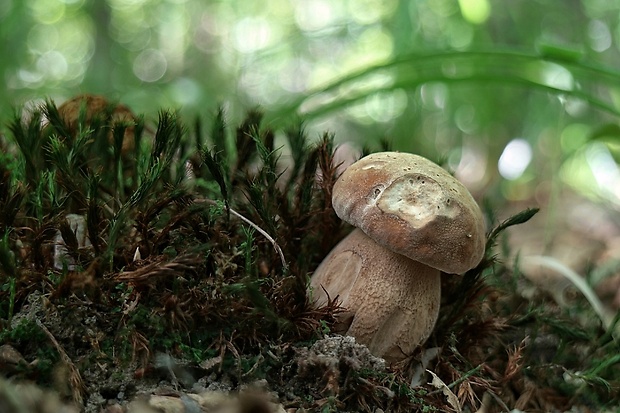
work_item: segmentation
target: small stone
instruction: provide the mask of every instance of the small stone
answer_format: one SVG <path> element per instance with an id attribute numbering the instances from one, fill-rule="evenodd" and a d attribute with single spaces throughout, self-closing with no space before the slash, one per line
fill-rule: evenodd
<path id="1" fill-rule="evenodd" d="M 26 361 L 23 357 L 20 352 L 15 349 L 15 348 L 8 344 L 3 344 L 5 345 L 0 346 L 0 371 L 9 374 L 15 372 L 18 368 L 20 364 L 27 365 Z"/>
<path id="2" fill-rule="evenodd" d="M 208 411 L 216 408 L 227 402 L 230 399 L 226 393 L 218 391 L 206 391 L 199 394 L 188 394 L 188 396 L 194 400 L 204 409 Z"/>
<path id="3" fill-rule="evenodd" d="M 184 404 L 181 399 L 177 397 L 165 396 L 160 396 L 154 395 L 150 397 L 148 402 L 149 406 L 159 410 L 163 413 L 185 413 L 185 409 Z"/>
<path id="4" fill-rule="evenodd" d="M 152 407 L 146 402 L 142 400 L 135 400 L 129 403 L 128 402 L 126 409 L 126 413 L 161 413 L 161 412 Z"/>
<path id="5" fill-rule="evenodd" d="M 123 407 L 117 403 L 114 403 L 114 404 L 107 406 L 103 412 L 104 413 L 125 413 L 125 411 Z"/>

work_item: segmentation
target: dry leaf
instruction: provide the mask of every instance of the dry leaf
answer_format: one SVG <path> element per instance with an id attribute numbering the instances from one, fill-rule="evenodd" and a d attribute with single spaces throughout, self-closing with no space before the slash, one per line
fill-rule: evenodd
<path id="1" fill-rule="evenodd" d="M 436 388 L 441 390 L 446 397 L 448 402 L 457 413 L 462 413 L 462 409 L 459 402 L 457 397 L 443 381 L 432 371 L 427 369 L 426 371 L 432 375 L 433 379 L 430 384 Z"/>

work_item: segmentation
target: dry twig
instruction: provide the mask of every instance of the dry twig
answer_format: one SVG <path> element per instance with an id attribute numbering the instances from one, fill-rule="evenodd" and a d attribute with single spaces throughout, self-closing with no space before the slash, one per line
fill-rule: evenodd
<path id="1" fill-rule="evenodd" d="M 234 215 L 252 227 L 267 239 L 273 246 L 276 251 L 279 255 L 283 268 L 286 273 L 288 266 L 286 260 L 282 251 L 280 247 L 274 239 L 264 230 L 256 224 L 244 216 L 228 206 L 228 210 Z M 203 202 L 207 203 L 211 205 L 217 205 L 217 203 L 213 200 L 205 198 L 201 198 L 193 200 L 196 202 Z"/>
<path id="2" fill-rule="evenodd" d="M 58 352 L 61 357 L 62 362 L 69 368 L 69 384 L 72 391 L 72 397 L 74 402 L 79 405 L 83 405 L 83 397 L 84 385 L 79 371 L 60 344 L 46 326 L 37 318 L 36 323 L 48 337 Z"/>
<path id="3" fill-rule="evenodd" d="M 152 277 L 161 276 L 169 276 L 177 274 L 184 271 L 193 270 L 200 263 L 201 259 L 194 254 L 189 254 L 178 257 L 172 261 L 163 264 L 159 261 L 146 265 L 136 270 L 122 272 L 116 275 L 115 279 L 119 281 L 129 281 L 133 282 L 144 281 Z"/>

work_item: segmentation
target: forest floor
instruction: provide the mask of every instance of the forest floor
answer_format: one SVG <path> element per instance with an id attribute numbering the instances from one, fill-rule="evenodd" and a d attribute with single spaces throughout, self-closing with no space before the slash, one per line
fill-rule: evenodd
<path id="1" fill-rule="evenodd" d="M 335 244 L 352 229 L 337 218 L 331 207 L 331 189 L 338 175 L 332 137 L 327 134 L 310 145 L 301 124 L 281 132 L 261 128 L 261 113 L 252 111 L 237 127 L 229 127 L 220 110 L 207 130 L 198 121 L 191 129 L 172 113 L 161 112 L 158 123 L 149 128 L 140 118 L 116 118 L 114 105 L 99 107 L 98 117 L 79 109 L 72 122 L 51 102 L 27 119 L 15 118 L 6 137 L 0 139 L 0 367 L 0 411 L 85 412 L 364 411 L 374 412 L 447 411 L 495 412 L 504 411 L 616 411 L 620 394 L 620 353 L 615 276 L 620 265 L 612 259 L 618 230 L 604 210 L 591 203 L 572 203 L 552 242 L 544 242 L 540 220 L 549 217 L 523 204 L 500 220 L 491 208 L 484 210 L 489 227 L 486 255 L 479 266 L 459 277 L 443 276 L 440 317 L 429 340 L 406 360 L 389 366 L 352 339 L 330 333 L 340 308 L 336 301 L 315 309 L 307 294 L 308 277 Z M 584 287 L 566 276 L 566 268 L 588 275 Z M 595 304 L 584 293 L 599 284 Z M 572 225 L 585 213 L 592 226 Z M 287 168 L 283 169 L 280 145 L 287 147 Z"/>

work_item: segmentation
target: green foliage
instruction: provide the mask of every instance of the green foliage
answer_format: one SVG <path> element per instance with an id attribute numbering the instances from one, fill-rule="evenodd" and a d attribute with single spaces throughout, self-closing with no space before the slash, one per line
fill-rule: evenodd
<path id="1" fill-rule="evenodd" d="M 439 320 L 427 346 L 440 345 L 444 350 L 434 370 L 437 374 L 442 371 L 455 379 L 448 387 L 465 391 L 474 383 L 493 383 L 500 386 L 523 386 L 527 381 L 536 383 L 541 389 L 553 389 L 559 403 L 592 403 L 600 405 L 617 393 L 617 367 L 619 360 L 613 356 L 617 352 L 618 342 L 611 338 L 615 327 L 605 331 L 600 322 L 578 323 L 578 319 L 589 320 L 597 319 L 589 305 L 578 310 L 567 308 L 560 310 L 554 302 L 547 300 L 529 301 L 522 296 L 523 278 L 519 271 L 519 259 L 512 268 L 507 268 L 490 253 L 498 236 L 510 226 L 527 222 L 538 210 L 527 209 L 496 225 L 488 235 L 486 256 L 478 267 L 465 274 L 461 280 L 446 279 L 442 286 L 442 307 Z M 548 399 L 543 390 L 539 396 L 535 392 L 530 396 L 533 400 L 539 397 Z M 497 389 L 492 391 L 499 397 L 507 390 Z M 478 349 L 485 349 L 482 357 L 474 356 Z"/>
<path id="2" fill-rule="evenodd" d="M 0 318 L 5 319 L 7 324 L 10 325 L 14 314 L 15 301 L 16 293 L 16 278 L 8 276 L 10 277 L 2 277 L 2 283 L 0 286 L 0 290 L 7 292 L 8 290 L 8 298 L 0 307 Z"/>
<path id="3" fill-rule="evenodd" d="M 17 269 L 14 251 L 9 241 L 9 231 L 7 230 L 0 241 L 0 266 L 2 278 L 0 280 L 3 280 L 10 277 L 15 277 L 17 274 Z"/>
<path id="4" fill-rule="evenodd" d="M 220 152 L 213 152 L 205 148 L 201 153 L 202 155 L 202 161 L 207 167 L 210 173 L 219 186 L 221 195 L 228 206 L 229 198 L 229 184 L 227 179 L 228 175 L 223 168 L 227 164 L 224 159 L 220 156 Z"/>
<path id="5" fill-rule="evenodd" d="M 36 284 L 24 283 L 25 270 L 32 261 L 36 272 L 27 276 L 47 279 L 55 290 L 53 296 L 59 298 L 78 288 L 91 299 L 105 296 L 114 317 L 122 317 L 121 328 L 150 338 L 150 346 L 173 349 L 182 344 L 187 348 L 196 348 L 192 334 L 171 333 L 170 327 L 185 331 L 199 319 L 211 320 L 214 331 L 244 331 L 241 342 L 259 343 L 274 335 L 309 336 L 318 328 L 319 320 L 309 318 L 302 329 L 285 319 L 306 318 L 305 286 L 308 269 L 316 265 L 326 250 L 319 250 L 303 256 L 292 274 L 284 272 L 264 233 L 281 242 L 287 258 L 296 256 L 296 245 L 287 243 L 289 238 L 312 245 L 320 237 L 323 217 L 332 222 L 332 211 L 328 216 L 328 187 L 314 185 L 314 172 L 322 159 L 325 174 L 333 178 L 330 163 L 321 158 L 330 155 L 327 144 L 310 150 L 308 156 L 298 147 L 293 173 L 285 185 L 286 191 L 279 191 L 279 154 L 273 147 L 273 133 L 260 128 L 262 113 L 253 110 L 236 130 L 237 151 L 233 154 L 227 144 L 227 129 L 223 109 L 217 112 L 212 129 L 213 150 L 208 150 L 204 136 L 194 136 L 195 148 L 187 145 L 188 130 L 172 112 L 161 111 L 154 135 L 142 136 L 146 130 L 139 119 L 136 125 L 116 124 L 106 114 L 87 119 L 84 106 L 80 111 L 75 131 L 65 123 L 53 102 L 48 101 L 41 111 L 35 110 L 30 123 L 15 119 L 11 125 L 12 137 L 20 151 L 17 159 L 29 168 L 23 172 L 32 177 L 25 182 L 33 189 L 25 199 L 15 170 L 5 169 L 1 190 L 8 195 L 1 206 L 5 209 L 24 202 L 24 212 L 3 216 L 6 230 L 2 246 L 5 287 L 0 293 L 18 311 Z M 67 213 L 85 214 L 85 229 L 90 244 L 83 245 L 65 219 Z M 118 295 L 117 287 L 130 280 L 142 295 L 130 318 L 122 316 L 122 303 L 136 298 L 134 289 Z M 126 159 L 121 153 L 122 138 L 130 125 L 134 127 L 137 160 Z M 17 238 L 27 248 L 22 269 L 17 269 L 14 258 Z M 66 246 L 66 257 L 56 257 L 51 241 L 58 232 Z M 75 278 L 91 280 L 97 287 L 77 287 Z M 155 323 L 149 308 L 165 302 Z M 193 178 L 184 172 L 186 160 L 194 163 Z M 69 257 L 79 265 L 77 276 L 67 266 Z M 50 268 L 55 261 L 64 266 L 61 276 Z M 182 273 L 191 287 L 173 282 Z M 238 209 L 244 220 L 229 216 L 230 208 Z M 305 138 L 300 127 L 295 137 L 300 144 Z M 232 296 L 221 295 L 221 291 L 238 288 Z M 50 121 L 46 125 L 40 122 L 42 110 Z M 152 284 L 159 286 L 147 294 L 142 290 Z M 33 226 L 32 230 L 8 231 L 18 227 Z M 290 223 L 304 223 L 304 233 Z M 137 250 L 142 264 L 131 261 Z M 286 224 L 274 218 L 279 215 L 288 219 Z M 193 187 L 189 179 L 205 183 Z M 261 165 L 255 173 L 252 163 L 256 161 Z M 189 307 L 196 300 L 203 303 L 196 307 Z M 196 162 L 191 156 L 196 152 L 200 155 Z M 204 130 L 197 121 L 195 131 Z M 5 316 L 14 310 L 2 309 Z M 295 284 L 294 294 L 287 288 Z M 299 180 L 302 191 L 295 189 Z M 268 328 L 257 320 L 267 321 Z"/>
<path id="6" fill-rule="evenodd" d="M 539 53 L 528 53 L 515 50 L 499 50 L 445 51 L 425 53 L 417 51 L 396 56 L 388 61 L 356 71 L 341 78 L 306 95 L 300 96 L 297 100 L 290 104 L 278 115 L 286 119 L 286 114 L 295 114 L 308 100 L 323 96 L 328 96 L 344 88 L 352 88 L 345 98 L 335 99 L 331 103 L 318 106 L 313 110 L 303 113 L 307 118 L 312 119 L 344 108 L 375 94 L 402 89 L 413 90 L 422 85 L 434 82 L 449 84 L 467 82 L 481 84 L 499 83 L 519 85 L 532 89 L 538 89 L 552 93 L 570 96 L 584 100 L 593 106 L 620 117 L 620 110 L 613 105 L 600 99 L 594 91 L 556 86 L 544 80 L 544 70 L 546 65 L 551 63 L 564 67 L 578 80 L 591 84 L 597 82 L 607 85 L 615 85 L 617 81 L 617 72 L 600 65 L 588 63 L 580 59 L 565 58 L 568 53 L 559 53 L 567 50 L 549 46 Z M 366 80 L 378 75 L 394 74 L 396 79 L 387 86 L 369 87 L 359 87 Z M 449 73 L 443 70 L 447 65 L 455 69 Z"/>
<path id="7" fill-rule="evenodd" d="M 14 177 L 13 169 L 6 159 L 0 161 L 0 233 L 7 231 L 13 227 L 15 218 L 23 202 L 25 195 L 22 185 L 13 181 Z"/>

